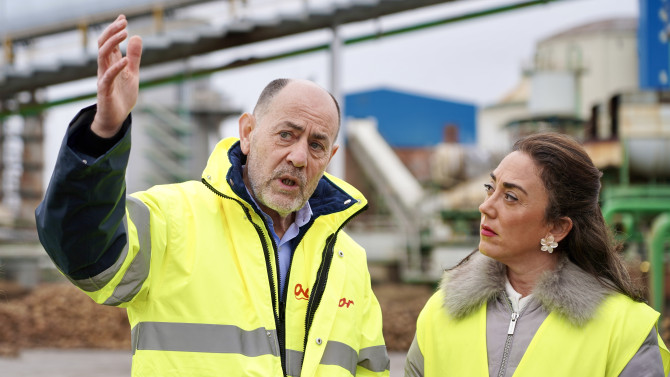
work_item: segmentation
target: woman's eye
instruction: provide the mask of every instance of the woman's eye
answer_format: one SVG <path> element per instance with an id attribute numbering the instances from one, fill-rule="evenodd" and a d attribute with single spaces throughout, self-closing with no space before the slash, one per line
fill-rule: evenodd
<path id="1" fill-rule="evenodd" d="M 484 188 L 487 193 L 489 193 L 493 191 L 493 186 L 490 184 L 486 183 L 485 185 L 484 183 Z"/>
<path id="2" fill-rule="evenodd" d="M 508 193 L 507 192 L 504 196 L 505 199 L 508 200 L 513 201 L 517 201 L 518 199 L 513 195 Z"/>

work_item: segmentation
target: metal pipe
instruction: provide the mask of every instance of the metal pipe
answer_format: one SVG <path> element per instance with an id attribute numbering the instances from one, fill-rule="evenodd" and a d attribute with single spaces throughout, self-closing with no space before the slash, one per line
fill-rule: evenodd
<path id="1" fill-rule="evenodd" d="M 608 200 L 602 209 L 603 217 L 608 224 L 611 224 L 614 214 L 619 213 L 645 213 L 650 214 L 666 212 L 670 212 L 670 200 L 658 200 L 661 198 L 639 198 L 627 197 L 625 198 Z"/>
<path id="2" fill-rule="evenodd" d="M 123 13 L 129 21 L 131 20 L 151 15 L 154 9 L 154 5 L 149 3 L 160 3 L 165 11 L 172 11 L 181 8 L 220 0 L 170 0 L 166 1 L 142 2 L 145 4 L 140 4 L 130 7 L 110 9 L 106 11 L 99 11 L 98 7 L 94 2 L 80 2 L 83 6 L 84 10 L 97 10 L 96 14 L 90 14 L 86 15 L 86 23 L 91 27 L 104 25 L 116 19 L 119 13 Z M 16 43 L 25 43 L 38 38 L 45 37 L 78 29 L 80 22 L 80 17 L 72 12 L 68 13 L 62 12 L 68 16 L 60 16 L 61 12 L 53 16 L 55 22 L 17 30 L 10 30 L 3 28 L 5 35 L 11 39 Z M 4 16 L 4 8 L 0 13 Z M 0 18 L 0 23 L 4 19 Z"/>
<path id="3" fill-rule="evenodd" d="M 331 71 L 330 74 L 330 91 L 339 104 L 340 108 L 340 114 L 344 114 L 344 107 L 345 103 L 343 97 L 341 89 L 342 75 L 342 63 L 343 41 L 341 33 L 341 27 L 335 18 L 332 28 L 332 38 L 330 52 Z M 332 158 L 328 168 L 328 172 L 333 175 L 340 178 L 345 179 L 345 166 L 344 153 L 340 152 L 335 154 Z M 344 145 L 346 130 L 346 122 L 340 122 L 340 130 L 337 137 L 336 144 L 342 146 Z"/>
<path id="4" fill-rule="evenodd" d="M 630 213 L 622 213 L 621 216 L 621 222 L 623 226 L 623 230 L 626 234 L 631 235 L 635 232 L 637 225 L 637 221 L 636 216 Z"/>
<path id="5" fill-rule="evenodd" d="M 154 30 L 156 34 L 160 35 L 164 34 L 165 30 L 164 22 L 165 14 L 163 6 L 158 5 L 153 8 L 152 12 L 152 16 L 154 24 Z"/>
<path id="6" fill-rule="evenodd" d="M 377 32 L 359 37 L 345 40 L 343 45 L 350 45 L 391 36 L 425 29 L 448 24 L 524 8 L 537 5 L 546 5 L 547 3 L 568 0 L 534 0 L 532 1 L 525 1 L 500 7 L 492 8 L 434 21 L 382 32 Z M 204 69 L 189 73 L 189 79 L 194 79 L 230 69 L 311 53 L 331 49 L 331 44 L 327 43 L 266 57 L 254 57 L 237 61 L 217 67 Z M 48 108 L 87 99 L 96 97 L 95 92 L 61 99 L 34 105 L 21 105 L 17 111 L 10 111 L 6 110 L 0 111 L 0 120 L 11 115 L 28 115 L 38 113 Z M 140 84 L 140 88 L 145 88 L 178 82 L 184 79 L 184 73 L 179 73 L 174 75 L 143 82 Z"/>
<path id="7" fill-rule="evenodd" d="M 87 52 L 89 39 L 88 38 L 88 23 L 84 22 L 82 22 L 78 24 L 77 28 L 81 36 L 81 40 L 82 52 L 85 53 Z"/>
<path id="8" fill-rule="evenodd" d="M 7 64 L 13 64 L 14 62 L 14 56 L 15 58 L 13 47 L 13 41 L 10 37 L 5 37 L 4 40 L 3 44 L 4 48 L 4 57 Z"/>

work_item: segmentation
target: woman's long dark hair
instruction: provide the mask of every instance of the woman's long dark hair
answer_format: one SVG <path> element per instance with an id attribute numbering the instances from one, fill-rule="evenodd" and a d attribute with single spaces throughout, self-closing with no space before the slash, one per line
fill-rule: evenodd
<path id="1" fill-rule="evenodd" d="M 560 243 L 556 250 L 566 254 L 570 260 L 582 269 L 597 278 L 602 284 L 630 297 L 637 301 L 644 301 L 642 290 L 631 279 L 620 256 L 621 243 L 615 240 L 610 229 L 606 224 L 599 206 L 600 178 L 602 174 L 595 166 L 583 147 L 576 141 L 568 136 L 556 133 L 537 133 L 519 140 L 513 145 L 513 150 L 524 153 L 531 157 L 539 169 L 541 178 L 548 193 L 549 201 L 545 216 L 547 221 L 551 222 L 565 216 L 569 217 L 573 224 L 571 231 Z"/>

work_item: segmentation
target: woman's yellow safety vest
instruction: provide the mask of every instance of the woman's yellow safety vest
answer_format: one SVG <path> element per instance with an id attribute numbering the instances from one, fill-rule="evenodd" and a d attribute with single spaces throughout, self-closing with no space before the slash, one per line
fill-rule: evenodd
<path id="1" fill-rule="evenodd" d="M 658 320 L 659 314 L 645 304 L 636 302 L 621 294 L 612 294 L 602 303 L 595 317 L 582 327 L 577 327 L 554 312 L 550 313 L 535 334 L 514 373 L 513 377 L 595 377 L 617 377 L 640 347 Z M 442 291 L 438 291 L 428 302 L 419 317 L 417 325 L 417 341 L 424 358 L 424 377 L 455 376 L 484 377 L 489 375 L 486 336 L 486 304 L 461 320 L 448 315 L 443 306 L 444 296 Z M 666 375 L 670 370 L 670 354 L 659 336 L 659 345 Z"/>

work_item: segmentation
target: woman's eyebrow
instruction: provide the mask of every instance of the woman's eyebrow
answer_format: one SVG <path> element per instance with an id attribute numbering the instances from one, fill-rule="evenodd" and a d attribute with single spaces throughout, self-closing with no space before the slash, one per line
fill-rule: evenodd
<path id="1" fill-rule="evenodd" d="M 527 191 L 522 187 L 521 186 L 514 183 L 506 182 L 504 182 L 502 183 L 503 187 L 510 189 L 515 188 L 521 191 L 526 195 L 528 195 Z M 494 182 L 496 182 L 496 178 L 494 174 L 495 173 L 490 173 L 490 175 Z"/>

